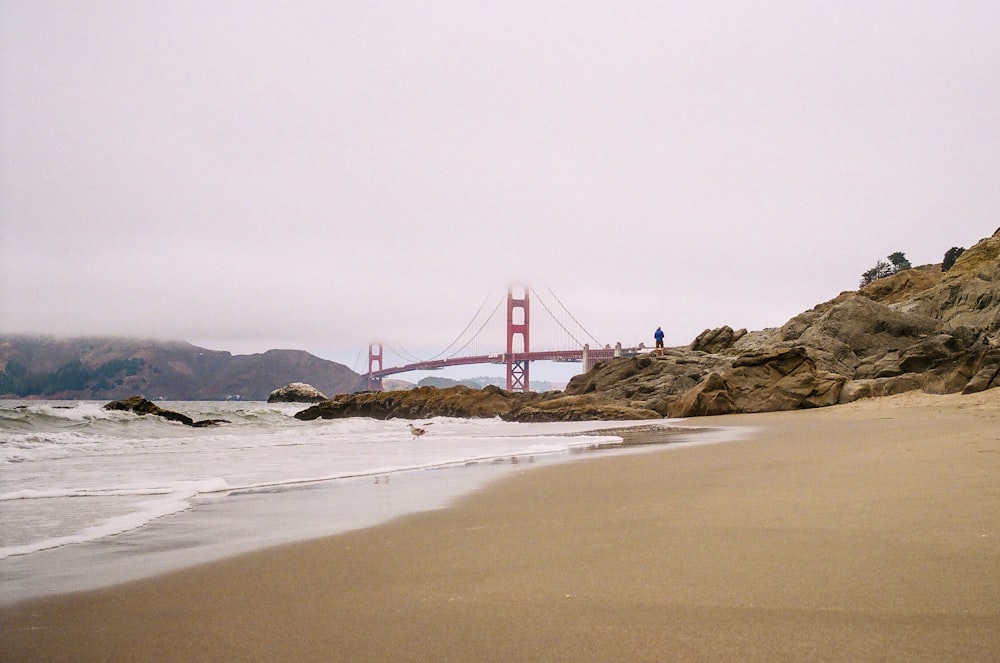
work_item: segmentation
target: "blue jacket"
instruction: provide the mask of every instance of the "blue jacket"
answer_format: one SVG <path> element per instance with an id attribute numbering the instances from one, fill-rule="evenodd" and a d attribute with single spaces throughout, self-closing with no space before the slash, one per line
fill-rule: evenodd
<path id="1" fill-rule="evenodd" d="M 657 328 L 656 332 L 654 334 L 654 339 L 657 340 L 663 340 L 664 336 L 664 333 L 661 328 Z"/>

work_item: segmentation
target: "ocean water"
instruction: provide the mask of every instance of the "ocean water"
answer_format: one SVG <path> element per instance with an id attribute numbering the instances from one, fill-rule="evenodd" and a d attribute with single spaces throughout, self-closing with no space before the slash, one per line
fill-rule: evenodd
<path id="1" fill-rule="evenodd" d="M 622 426 L 622 422 L 512 423 L 499 420 L 439 418 L 416 422 L 429 432 L 414 439 L 403 420 L 378 421 L 364 418 L 303 422 L 292 416 L 305 405 L 237 402 L 168 402 L 160 405 L 198 419 L 227 419 L 218 427 L 192 428 L 157 417 L 103 410 L 101 402 L 0 401 L 0 601 L 102 586 L 271 545 L 347 531 L 417 511 L 438 508 L 494 479 L 539 463 L 569 461 L 589 450 L 614 448 L 622 439 L 599 431 Z M 693 435 L 687 443 L 714 439 Z"/>

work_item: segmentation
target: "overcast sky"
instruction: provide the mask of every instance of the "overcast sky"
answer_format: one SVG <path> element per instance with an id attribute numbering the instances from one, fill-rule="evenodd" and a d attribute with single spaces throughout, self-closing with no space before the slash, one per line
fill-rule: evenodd
<path id="1" fill-rule="evenodd" d="M 706 327 L 769 328 L 858 284 L 861 273 L 896 250 L 916 265 L 939 262 L 951 246 L 970 246 L 1000 226 L 1000 3 L 992 1 L 688 2 L 449 2 L 0 0 L 0 331 L 174 337 L 237 353 L 295 347 L 350 364 L 371 339 L 399 343 L 415 353 L 434 354 L 454 339 L 486 297 L 518 281 L 552 291 L 601 342 L 650 343 L 656 325 L 664 326 L 668 345 L 685 344 Z"/>

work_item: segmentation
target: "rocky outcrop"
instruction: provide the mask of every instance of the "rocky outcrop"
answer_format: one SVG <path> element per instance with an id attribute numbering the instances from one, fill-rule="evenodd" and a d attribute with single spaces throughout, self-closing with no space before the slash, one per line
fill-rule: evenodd
<path id="1" fill-rule="evenodd" d="M 302 420 L 329 419 L 363 416 L 382 420 L 396 418 L 416 419 L 438 416 L 490 418 L 494 417 L 514 421 L 561 421 L 647 419 L 661 417 L 657 412 L 611 402 L 603 398 L 592 396 L 568 397 L 560 392 L 528 393 L 510 393 L 494 386 L 477 389 L 460 385 L 441 389 L 427 386 L 398 392 L 369 392 L 341 395 L 297 413 L 295 417 Z"/>
<path id="2" fill-rule="evenodd" d="M 742 329 L 735 331 L 729 326 L 712 329 L 707 329 L 697 336 L 689 347 L 690 350 L 711 353 L 720 352 L 731 347 L 734 343 L 747 334 L 747 329 Z"/>
<path id="3" fill-rule="evenodd" d="M 943 275 L 939 283 L 916 294 L 910 299 L 899 303 L 900 310 L 933 318 L 952 328 L 961 326 L 984 330 L 994 344 L 1000 343 L 1000 229 L 990 238 L 984 239 L 960 255 L 950 270 Z"/>
<path id="4" fill-rule="evenodd" d="M 668 413 L 672 416 L 693 416 L 723 414 L 735 412 L 758 412 L 820 407 L 836 404 L 842 387 L 846 379 L 840 375 L 819 369 L 805 348 L 797 346 L 792 348 L 746 353 L 736 358 L 729 369 L 721 373 L 713 373 L 669 406 Z"/>
<path id="5" fill-rule="evenodd" d="M 570 381 L 565 393 L 589 393 L 650 408 L 665 415 L 677 417 L 818 407 L 918 389 L 931 393 L 975 392 L 1000 385 L 1000 231 L 963 253 L 949 272 L 942 273 L 937 266 L 906 271 L 878 281 L 857 292 L 849 292 L 798 315 L 779 328 L 747 333 L 726 326 L 702 332 L 686 350 L 670 350 L 663 356 L 611 360 Z"/>
<path id="6" fill-rule="evenodd" d="M 990 348 L 984 355 L 978 365 L 976 371 L 963 390 L 964 394 L 976 393 L 993 388 L 1000 388 L 1000 348 Z"/>
<path id="7" fill-rule="evenodd" d="M 542 421 L 696 416 L 814 408 L 919 389 L 931 393 L 969 393 L 1000 387 L 1000 231 L 961 254 L 947 273 L 934 266 L 905 271 L 875 282 L 856 292 L 846 292 L 790 319 L 783 327 L 750 332 L 725 326 L 703 331 L 688 347 L 667 349 L 661 357 L 651 354 L 611 359 L 572 379 L 563 392 L 540 394 L 509 394 L 495 387 L 478 390 L 461 387 L 338 397 L 298 414 L 300 418 L 355 416 L 420 418 L 430 416 L 499 416 L 507 420 Z"/>
<path id="8" fill-rule="evenodd" d="M 294 382 L 272 391 L 267 398 L 268 403 L 292 402 L 297 403 L 318 403 L 329 399 L 324 394 L 311 385 L 300 382 Z"/>
<path id="9" fill-rule="evenodd" d="M 207 427 L 229 422 L 223 419 L 208 419 L 196 421 L 184 414 L 161 408 L 154 403 L 139 396 L 133 396 L 126 399 L 109 402 L 102 407 L 107 410 L 130 411 L 140 415 L 155 415 L 170 421 L 175 421 L 191 427 Z"/>

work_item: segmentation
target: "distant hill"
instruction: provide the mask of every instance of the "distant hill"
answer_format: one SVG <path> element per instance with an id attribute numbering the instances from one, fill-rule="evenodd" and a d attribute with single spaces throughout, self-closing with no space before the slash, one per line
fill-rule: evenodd
<path id="1" fill-rule="evenodd" d="M 0 397 L 13 398 L 88 399 L 116 399 L 138 394 L 153 399 L 178 400 L 265 400 L 272 390 L 292 382 L 307 382 L 328 395 L 351 392 L 362 387 L 360 376 L 345 366 L 298 350 L 270 350 L 262 354 L 238 355 L 199 347 L 186 342 L 106 337 L 61 338 L 48 336 L 7 335 L 0 338 Z"/>

